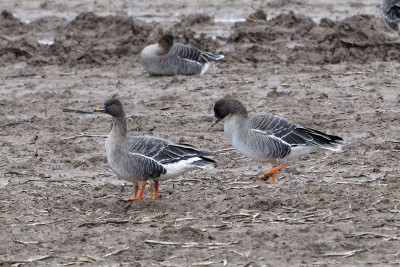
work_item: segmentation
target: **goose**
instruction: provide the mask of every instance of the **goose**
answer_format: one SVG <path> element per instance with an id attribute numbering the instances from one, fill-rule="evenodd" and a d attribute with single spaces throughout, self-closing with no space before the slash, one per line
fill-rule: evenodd
<path id="1" fill-rule="evenodd" d="M 380 8 L 385 24 L 391 29 L 396 31 L 400 35 L 399 25 L 400 21 L 400 0 L 383 0 L 381 3 Z"/>
<path id="2" fill-rule="evenodd" d="M 146 71 L 151 75 L 159 76 L 160 75 L 172 76 L 179 75 L 193 75 L 198 74 L 202 75 L 206 73 L 214 61 L 221 60 L 224 56 L 202 51 L 192 46 L 179 43 L 173 43 L 174 38 L 170 35 L 165 35 L 160 38 L 156 44 L 149 45 L 144 48 L 141 53 L 141 61 Z"/>
<path id="3" fill-rule="evenodd" d="M 335 151 L 341 151 L 343 144 L 339 141 L 344 141 L 341 137 L 330 135 L 324 133 L 313 129 L 307 128 L 276 115 L 266 114 L 261 114 L 249 116 L 245 107 L 239 100 L 223 98 L 217 101 L 214 106 L 214 113 L 215 117 L 212 126 L 225 118 L 224 129 L 224 133 L 234 147 L 240 152 L 249 158 L 256 161 L 276 165 L 258 177 L 265 181 L 271 176 L 270 184 L 275 184 L 277 172 L 287 165 L 287 161 L 319 150 L 324 149 Z"/>
<path id="4" fill-rule="evenodd" d="M 118 99 L 114 98 L 106 101 L 100 108 L 96 108 L 94 112 L 99 112 L 108 114 L 112 116 L 112 128 L 105 144 L 105 148 L 108 162 L 110 167 L 120 179 L 135 183 L 133 197 L 126 198 L 123 200 L 142 200 L 145 187 L 149 180 L 155 181 L 150 187 L 150 198 L 157 199 L 158 193 L 159 181 L 171 179 L 189 171 L 213 166 L 215 161 L 209 158 L 215 156 L 215 154 L 198 149 L 193 146 L 185 144 L 179 144 L 160 138 L 149 136 L 127 136 L 127 127 L 125 111 L 121 102 Z M 138 195 L 138 183 L 142 184 Z"/>

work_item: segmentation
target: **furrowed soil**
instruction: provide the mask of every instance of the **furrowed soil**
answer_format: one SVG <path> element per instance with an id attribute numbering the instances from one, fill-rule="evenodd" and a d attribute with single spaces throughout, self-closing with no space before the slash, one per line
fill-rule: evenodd
<path id="1" fill-rule="evenodd" d="M 398 34 L 388 31 L 380 18 L 378 2 L 365 1 L 361 4 L 344 1 L 245 1 L 234 0 L 208 3 L 162 2 L 99 1 L 95 4 L 82 1 L 17 1 L 1 1 L 0 30 L 0 265 L 48 266 L 67 265 L 109 266 L 347 266 L 387 266 L 400 264 L 400 166 L 400 94 L 399 90 L 400 44 Z M 133 185 L 119 180 L 107 164 L 104 148 L 105 138 L 109 132 L 111 116 L 101 114 L 63 113 L 64 108 L 92 111 L 110 97 L 119 97 L 128 115 L 129 134 L 158 136 L 219 153 L 215 169 L 191 172 L 173 180 L 161 182 L 158 200 L 151 200 L 146 188 L 144 200 L 127 202 L 121 199 L 132 195 Z M 308 127 L 343 137 L 346 146 L 342 152 L 323 151 L 292 161 L 278 173 L 276 186 L 256 178 L 271 166 L 251 161 L 232 149 L 224 135 L 222 123 L 211 129 L 213 102 L 225 96 L 237 98 L 245 104 L 251 114 L 265 112 L 279 115 Z M 179 41 L 225 56 L 203 76 L 150 77 L 140 64 L 140 53 L 144 46 L 153 43 L 164 33 L 171 33 Z"/>

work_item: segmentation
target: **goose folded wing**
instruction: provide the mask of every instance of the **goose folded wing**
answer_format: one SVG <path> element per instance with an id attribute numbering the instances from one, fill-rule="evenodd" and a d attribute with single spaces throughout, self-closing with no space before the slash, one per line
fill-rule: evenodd
<path id="1" fill-rule="evenodd" d="M 400 3 L 397 3 L 391 6 L 388 6 L 387 11 L 386 11 L 388 15 L 388 19 L 393 22 L 398 22 L 400 19 Z"/>
<path id="2" fill-rule="evenodd" d="M 171 49 L 171 53 L 173 53 L 180 58 L 186 60 L 195 62 L 201 64 L 207 63 L 208 62 L 206 58 L 200 50 L 194 47 L 187 45 L 177 43 L 173 45 Z"/>
<path id="3" fill-rule="evenodd" d="M 139 177 L 146 178 L 156 178 L 160 176 L 161 174 L 165 174 L 167 171 L 162 164 L 161 164 L 153 159 L 143 155 L 134 153 L 130 153 L 131 159 L 131 161 L 134 161 L 136 166 L 135 167 L 136 172 Z"/>
<path id="4" fill-rule="evenodd" d="M 214 156 L 214 154 L 205 151 L 199 150 L 193 147 L 184 145 L 174 144 L 172 143 L 168 145 L 156 155 L 154 157 L 155 160 L 164 164 L 166 163 L 170 163 L 188 159 L 190 158 L 197 157 L 201 158 L 207 161 L 213 161 L 211 160 L 203 157 L 208 156 Z"/>
<path id="5" fill-rule="evenodd" d="M 264 151 L 268 153 L 268 156 L 275 158 L 283 158 L 290 154 L 291 149 L 291 145 L 286 142 L 280 138 L 270 134 L 270 133 L 254 129 L 251 129 L 251 137 L 246 140 L 248 142 L 247 146 L 254 151 Z"/>
<path id="6" fill-rule="evenodd" d="M 308 128 L 303 127 L 276 115 L 263 114 L 251 117 L 251 127 L 258 130 L 266 132 L 266 134 L 272 135 L 278 138 L 292 146 L 301 145 L 310 145 L 323 146 L 332 143 L 340 143 L 343 139 L 339 137 L 326 134 L 322 132 Z"/>
<path id="7" fill-rule="evenodd" d="M 150 137 L 142 136 L 144 137 L 132 137 L 131 140 L 130 152 L 139 153 L 153 159 L 158 162 L 162 164 L 175 162 L 193 157 L 215 156 L 214 154 L 201 150 L 197 149 L 191 145 L 179 144 L 174 143 L 160 138 Z"/>
<path id="8" fill-rule="evenodd" d="M 292 135 L 296 135 L 298 139 L 299 138 L 303 139 L 306 143 L 307 144 L 311 144 L 317 146 L 323 147 L 329 149 L 331 148 L 338 149 L 343 145 L 343 140 L 341 137 L 327 134 L 324 133 L 313 129 L 301 127 L 296 127 L 293 131 Z"/>
<path id="9" fill-rule="evenodd" d="M 400 21 L 400 2 L 396 1 L 384 1 L 382 4 L 381 8 L 381 12 L 384 18 L 384 20 L 388 27 L 392 29 L 397 31 L 399 29 L 398 24 Z"/>
<path id="10" fill-rule="evenodd" d="M 400 6 L 400 2 L 396 0 L 393 0 L 389 1 L 384 1 L 382 4 L 382 11 L 391 15 L 395 15 L 398 14 Z M 400 16 L 396 16 L 394 17 L 398 17 Z"/>
<path id="11" fill-rule="evenodd" d="M 275 115 L 267 114 L 256 115 L 251 117 L 249 121 L 250 123 L 250 128 L 265 132 L 268 135 L 274 136 L 291 145 L 305 145 L 306 141 L 300 136 L 295 132 L 296 128 L 300 126 L 296 124 L 281 117 Z"/>
<path id="12" fill-rule="evenodd" d="M 156 156 L 168 146 L 171 142 L 163 139 L 149 136 L 138 136 L 136 137 L 130 137 L 129 139 L 129 143 L 128 150 L 133 153 L 136 153 L 144 155 L 150 158 L 154 158 Z"/>
<path id="13" fill-rule="evenodd" d="M 163 165 L 151 158 L 141 154 L 131 152 L 127 154 L 128 156 L 120 159 L 120 164 L 124 166 L 123 168 L 125 169 L 127 173 L 134 174 L 138 177 L 141 177 L 142 179 L 155 178 L 159 177 L 161 174 L 165 174 L 166 170 Z"/>

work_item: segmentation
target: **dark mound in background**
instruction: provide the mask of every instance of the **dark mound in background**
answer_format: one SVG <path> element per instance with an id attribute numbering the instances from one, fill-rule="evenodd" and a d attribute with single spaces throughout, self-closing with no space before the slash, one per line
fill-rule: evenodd
<path id="1" fill-rule="evenodd" d="M 175 24 L 169 32 L 175 36 L 177 41 L 188 43 L 203 49 L 215 52 L 222 45 L 227 41 L 233 48 L 228 51 L 227 61 L 242 61 L 284 63 L 288 64 L 293 63 L 315 64 L 338 63 L 344 61 L 355 61 L 359 62 L 400 60 L 400 43 L 394 40 L 389 39 L 384 24 L 380 19 L 369 16 L 353 16 L 342 21 L 334 22 L 328 19 L 323 19 L 320 24 L 316 24 L 309 18 L 292 13 L 282 14 L 271 20 L 266 20 L 266 14 L 259 10 L 249 16 L 245 22 L 236 23 L 229 38 L 217 38 L 218 42 L 203 34 L 197 35 L 192 26 L 197 24 L 206 26 L 215 22 L 208 16 L 197 14 L 183 17 L 181 22 Z M 10 62 L 26 61 L 32 65 L 42 65 L 53 64 L 74 66 L 79 64 L 88 65 L 118 64 L 122 59 L 137 58 L 144 46 L 154 42 L 165 33 L 160 23 L 148 23 L 123 15 L 101 17 L 93 13 L 81 13 L 73 20 L 69 22 L 64 19 L 52 17 L 42 18 L 29 24 L 25 24 L 13 17 L 12 13 L 4 10 L 0 16 L 0 51 L 1 65 Z M 53 45 L 42 45 L 38 43 L 38 37 L 50 32 L 55 41 Z"/>
<path id="2" fill-rule="evenodd" d="M 260 10 L 247 18 L 246 22 L 235 23 L 234 31 L 229 38 L 228 43 L 243 44 L 237 47 L 236 59 L 244 58 L 255 62 L 263 61 L 294 63 L 314 64 L 337 63 L 344 61 L 353 61 L 364 62 L 369 61 L 400 60 L 400 44 L 395 40 L 391 40 L 385 33 L 386 29 L 384 23 L 378 18 L 362 15 L 349 17 L 342 21 L 334 22 L 329 19 L 323 19 L 320 24 L 316 24 L 309 18 L 300 15 L 296 15 L 292 12 L 288 14 L 282 14 L 271 20 L 255 19 L 255 17 L 260 17 Z"/>

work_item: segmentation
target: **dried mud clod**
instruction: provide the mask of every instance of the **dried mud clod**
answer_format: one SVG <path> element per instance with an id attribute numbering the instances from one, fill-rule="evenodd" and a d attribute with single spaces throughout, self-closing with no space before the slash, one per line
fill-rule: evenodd
<path id="1" fill-rule="evenodd" d="M 253 13 L 245 22 L 236 23 L 234 31 L 229 38 L 228 43 L 242 44 L 242 50 L 239 45 L 236 50 L 240 52 L 238 58 L 243 56 L 251 61 L 269 61 L 312 64 L 337 63 L 344 61 L 354 61 L 391 60 L 400 60 L 399 44 L 394 42 L 385 33 L 386 29 L 380 19 L 370 16 L 361 15 L 353 16 L 342 21 L 334 22 L 329 19 L 323 19 L 320 24 L 316 24 L 309 18 L 291 12 L 287 14 L 282 14 L 269 21 L 260 20 L 254 25 Z M 253 44 L 250 48 L 247 44 Z"/>

